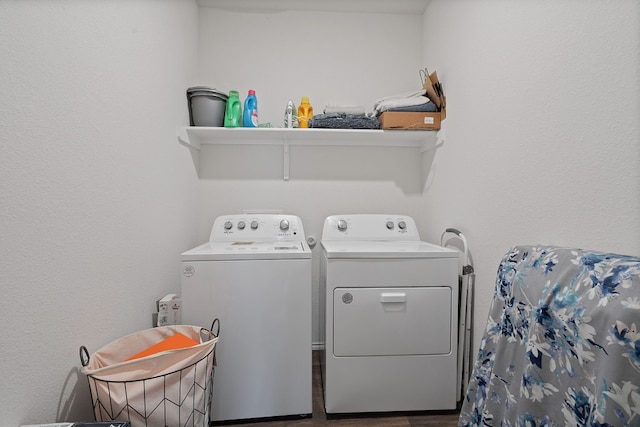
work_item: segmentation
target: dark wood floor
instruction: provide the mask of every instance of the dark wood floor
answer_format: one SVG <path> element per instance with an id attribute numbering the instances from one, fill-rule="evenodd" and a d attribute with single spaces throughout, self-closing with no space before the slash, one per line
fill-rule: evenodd
<path id="1" fill-rule="evenodd" d="M 459 412 L 453 411 L 408 413 L 396 414 L 398 413 L 355 415 L 332 415 L 328 418 L 324 411 L 324 406 L 320 368 L 319 364 L 320 358 L 320 351 L 313 351 L 313 412 L 311 417 L 295 419 L 275 419 L 261 420 L 250 423 L 237 423 L 229 424 L 233 427 L 275 427 L 294 426 L 305 427 L 328 426 L 342 426 L 353 427 L 357 426 L 384 427 L 457 427 Z"/>

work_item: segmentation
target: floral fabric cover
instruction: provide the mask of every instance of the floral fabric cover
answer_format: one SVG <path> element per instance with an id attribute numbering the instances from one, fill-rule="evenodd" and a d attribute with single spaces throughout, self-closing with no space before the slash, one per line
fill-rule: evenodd
<path id="1" fill-rule="evenodd" d="M 509 250 L 499 265 L 493 300 L 486 327 L 461 410 L 459 426 L 640 426 L 640 279 L 640 258 L 568 248 L 533 246 L 516 246 Z"/>

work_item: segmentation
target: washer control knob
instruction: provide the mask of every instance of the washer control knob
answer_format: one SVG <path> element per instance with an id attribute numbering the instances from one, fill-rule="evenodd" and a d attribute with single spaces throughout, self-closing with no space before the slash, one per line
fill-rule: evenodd
<path id="1" fill-rule="evenodd" d="M 254 230 L 258 229 L 259 224 L 257 220 L 252 220 L 250 226 L 252 230 Z"/>
<path id="2" fill-rule="evenodd" d="M 237 225 L 237 228 L 240 230 L 246 229 L 245 228 L 246 225 L 244 221 L 239 221 Z"/>
<path id="3" fill-rule="evenodd" d="M 393 221 L 387 221 L 386 226 L 387 229 L 392 230 L 393 230 L 394 226 L 394 225 Z"/>
<path id="4" fill-rule="evenodd" d="M 285 231 L 289 229 L 289 225 L 290 225 L 288 220 L 284 219 L 280 221 L 280 230 Z"/>
<path id="5" fill-rule="evenodd" d="M 347 222 L 344 220 L 339 220 L 337 223 L 337 227 L 339 231 L 346 231 L 348 227 Z"/>
<path id="6" fill-rule="evenodd" d="M 406 222 L 402 220 L 398 222 L 398 226 L 401 230 L 405 230 L 406 228 Z"/>
<path id="7" fill-rule="evenodd" d="M 233 225 L 231 221 L 226 221 L 224 224 L 224 228 L 225 230 L 229 230 L 231 229 Z"/>

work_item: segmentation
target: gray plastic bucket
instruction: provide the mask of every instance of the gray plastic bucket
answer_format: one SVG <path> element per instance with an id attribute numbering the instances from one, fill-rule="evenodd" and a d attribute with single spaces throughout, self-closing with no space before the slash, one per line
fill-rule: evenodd
<path id="1" fill-rule="evenodd" d="M 224 124 L 224 118 L 226 103 L 229 96 L 215 89 L 202 86 L 192 87 L 187 89 L 190 126 L 222 127 Z"/>

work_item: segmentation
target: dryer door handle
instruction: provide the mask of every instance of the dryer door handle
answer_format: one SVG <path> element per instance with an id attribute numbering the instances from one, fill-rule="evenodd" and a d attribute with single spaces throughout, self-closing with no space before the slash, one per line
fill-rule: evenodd
<path id="1" fill-rule="evenodd" d="M 383 303 L 405 303 L 406 301 L 406 293 L 402 292 L 386 292 L 380 294 L 380 302 Z"/>

